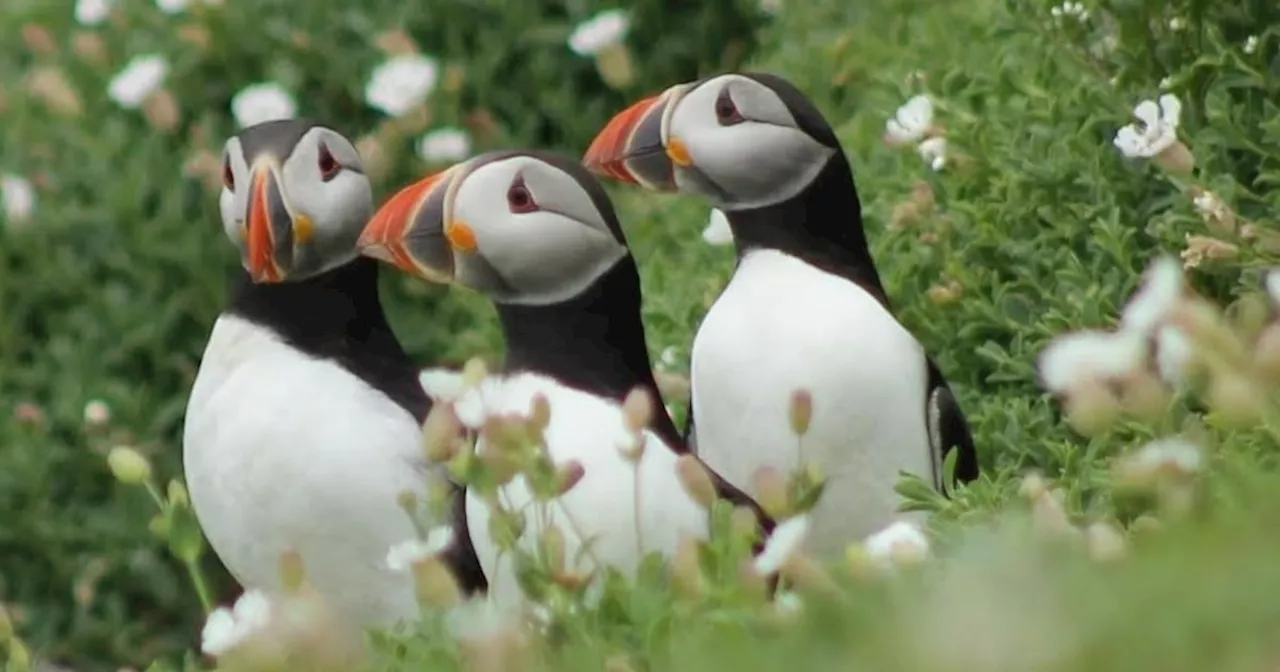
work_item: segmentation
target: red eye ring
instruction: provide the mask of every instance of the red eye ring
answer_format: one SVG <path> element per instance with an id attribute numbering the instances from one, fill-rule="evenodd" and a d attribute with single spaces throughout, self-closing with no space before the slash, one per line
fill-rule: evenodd
<path id="1" fill-rule="evenodd" d="M 510 186 L 507 193 L 507 199 L 510 212 L 518 214 L 537 211 L 539 207 L 525 183 L 522 176 L 516 179 Z"/>
<path id="2" fill-rule="evenodd" d="M 224 187 L 228 190 L 234 192 L 235 188 L 235 180 L 229 156 L 224 158 L 222 169 L 222 182 Z"/>
<path id="3" fill-rule="evenodd" d="M 744 122 L 745 120 L 738 109 L 730 94 L 729 90 L 726 86 L 720 92 L 715 101 L 715 111 L 717 122 L 724 126 L 732 125 Z"/>
<path id="4" fill-rule="evenodd" d="M 341 165 L 332 154 L 328 147 L 322 143 L 319 147 L 318 164 L 322 180 L 327 182 L 333 179 L 342 169 Z"/>

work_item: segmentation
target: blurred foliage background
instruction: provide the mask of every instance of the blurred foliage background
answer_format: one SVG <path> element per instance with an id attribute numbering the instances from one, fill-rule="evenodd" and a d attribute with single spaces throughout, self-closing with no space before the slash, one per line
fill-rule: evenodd
<path id="1" fill-rule="evenodd" d="M 596 60 L 567 45 L 574 30 L 614 4 L 578 1 L 436 0 L 427 3 L 254 0 L 117 0 L 94 22 L 69 0 L 5 0 L 0 9 L 0 173 L 22 178 L 35 189 L 31 211 L 0 215 L 0 601 L 12 606 L 28 639 L 46 656 L 93 670 L 135 665 L 190 648 L 199 628 L 199 606 L 165 547 L 147 531 L 151 503 L 113 481 L 101 458 L 112 445 L 132 445 L 152 458 L 163 475 L 179 475 L 180 432 L 186 395 L 236 261 L 218 226 L 215 199 L 221 142 L 237 128 L 231 102 L 246 86 L 273 81 L 292 95 L 299 113 L 334 124 L 376 155 L 381 195 L 432 167 L 415 149 L 421 135 L 438 128 L 462 129 L 474 150 L 537 145 L 579 154 L 608 117 L 636 97 L 685 80 L 747 64 L 783 74 L 809 93 L 836 126 L 855 166 L 876 257 L 900 315 L 946 371 L 970 417 L 989 476 L 940 511 L 940 521 L 981 521 L 1012 497 L 1020 469 L 1035 467 L 1061 483 L 1071 515 L 1129 520 L 1108 490 L 1110 459 L 1137 443 L 1171 431 L 1198 431 L 1231 476 L 1275 466 L 1274 439 L 1264 431 L 1229 431 L 1185 404 L 1166 425 L 1130 423 L 1088 440 L 1069 430 L 1036 381 L 1035 356 L 1059 331 L 1109 323 L 1155 253 L 1182 254 L 1197 289 L 1226 303 L 1252 292 L 1278 252 L 1275 224 L 1280 198 L 1280 8 L 1264 0 L 1102 0 L 1088 4 L 1088 18 L 1054 15 L 1051 2 L 876 0 L 872 2 L 717 0 L 701 3 L 631 2 L 624 43 L 635 76 L 607 83 Z M 707 210 L 683 200 L 615 190 L 643 272 L 650 346 L 676 372 L 683 371 L 693 330 L 733 267 L 733 252 L 698 239 Z M 489 309 L 480 298 L 388 276 L 384 295 L 397 333 L 424 365 L 502 354 Z M 1111 141 L 1137 103 L 1171 91 L 1183 100 L 1182 137 L 1198 163 L 1193 175 L 1172 176 L 1121 156 Z M 422 104 L 394 118 L 367 103 L 366 88 L 381 62 L 416 51 L 438 65 L 438 81 Z M 913 94 L 928 92 L 947 141 L 947 166 L 936 172 L 912 150 L 884 145 L 885 120 Z M 141 54 L 163 58 L 166 71 L 135 107 L 112 100 L 108 83 Z M 1197 190 L 1212 190 L 1239 215 L 1229 230 L 1211 230 L 1193 202 Z M 1218 500 L 1234 493 L 1230 476 L 1212 486 Z M 224 600 L 233 587 L 209 560 Z M 111 418 L 85 413 L 94 400 L 104 402 Z"/>

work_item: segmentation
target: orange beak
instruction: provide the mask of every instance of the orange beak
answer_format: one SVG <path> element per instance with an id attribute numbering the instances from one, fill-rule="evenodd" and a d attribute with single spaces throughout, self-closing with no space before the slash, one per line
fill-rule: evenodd
<path id="1" fill-rule="evenodd" d="M 363 255 L 382 260 L 409 274 L 434 282 L 449 283 L 453 280 L 455 266 L 453 253 L 458 244 L 451 239 L 463 237 L 452 230 L 446 236 L 446 206 L 449 200 L 452 170 L 446 169 L 425 178 L 402 189 L 394 195 L 376 212 L 363 231 L 357 244 Z M 463 225 L 457 230 L 470 235 L 470 230 Z"/>
<path id="2" fill-rule="evenodd" d="M 250 185 L 250 200 L 246 225 L 246 252 L 248 269 L 253 283 L 275 283 L 282 282 L 292 261 L 293 247 L 293 220 L 285 203 L 274 171 L 266 165 L 255 168 Z"/>
<path id="3" fill-rule="evenodd" d="M 688 168 L 692 163 L 685 145 L 675 138 L 664 137 L 664 130 L 669 112 L 685 89 L 685 85 L 679 85 L 659 94 L 639 101 L 616 115 L 598 134 L 583 157 L 583 165 L 600 177 L 636 184 L 658 191 L 676 191 L 675 166 Z"/>

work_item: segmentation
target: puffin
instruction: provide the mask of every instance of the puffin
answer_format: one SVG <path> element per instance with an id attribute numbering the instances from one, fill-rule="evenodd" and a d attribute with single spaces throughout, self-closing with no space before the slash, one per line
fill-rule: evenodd
<path id="1" fill-rule="evenodd" d="M 766 73 L 728 73 L 679 84 L 630 106 L 606 123 L 581 160 L 593 173 L 613 181 L 634 184 L 651 191 L 694 195 L 726 215 L 736 248 L 734 273 L 699 325 L 691 350 L 691 393 L 687 431 L 692 449 L 722 476 L 756 496 L 753 476 L 762 466 L 789 472 L 803 465 L 815 465 L 826 478 L 824 490 L 811 514 L 812 532 L 805 546 L 820 556 L 829 556 L 897 519 L 919 517 L 900 510 L 902 502 L 894 487 L 901 471 L 919 476 L 949 497 L 952 485 L 943 483 L 943 460 L 956 449 L 955 481 L 966 484 L 979 476 L 979 466 L 968 422 L 944 376 L 914 336 L 896 318 L 869 250 L 851 165 L 834 132 L 814 103 L 785 78 Z M 789 421 L 789 407 L 796 392 L 808 392 L 812 415 L 801 437 Z"/>
<path id="2" fill-rule="evenodd" d="M 216 318 L 187 402 L 183 435 L 183 469 L 194 512 L 213 550 L 243 588 L 280 590 L 279 561 L 287 550 L 299 553 L 310 584 L 327 598 L 338 614 L 359 626 L 382 627 L 419 617 L 411 575 L 386 566 L 389 547 L 416 537 L 415 525 L 400 503 L 403 492 L 427 499 L 435 486 L 452 489 L 452 520 L 428 521 L 433 525 L 452 525 L 455 534 L 443 557 L 467 594 L 483 591 L 487 584 L 475 558 L 461 505 L 462 489 L 431 474 L 442 467 L 425 461 L 420 429 L 432 406 L 419 381 L 416 367 L 388 326 L 378 294 L 379 263 L 358 253 L 355 243 L 373 211 L 372 187 L 354 143 L 332 128 L 306 119 L 274 120 L 245 128 L 225 143 L 219 207 L 224 233 L 238 250 L 242 266 L 226 309 Z"/>
<path id="3" fill-rule="evenodd" d="M 640 276 L 611 202 L 598 180 L 575 160 L 551 152 L 503 150 L 481 154 L 411 184 L 389 199 L 369 222 L 358 244 L 362 251 L 422 280 L 459 285 L 484 294 L 495 306 L 507 348 L 503 371 L 472 388 L 449 392 L 463 426 L 480 429 L 488 416 L 510 413 L 530 415 L 537 397 L 545 397 L 550 411 L 543 439 L 551 460 L 562 467 L 576 461 L 582 468 L 581 480 L 558 499 L 548 518 L 525 507 L 533 499 L 522 476 L 501 488 L 501 501 L 524 513 L 526 526 L 520 542 L 532 551 L 545 525 L 556 524 L 566 536 L 565 554 L 576 574 L 597 576 L 608 567 L 633 575 L 643 556 L 653 551 L 671 557 L 682 537 L 707 539 L 709 522 L 705 501 L 698 501 L 677 475 L 681 456 L 691 454 L 664 408 L 652 372 L 642 320 Z M 495 599 L 504 605 L 522 599 L 508 553 L 503 555 L 491 541 L 477 536 L 474 547 Z M 717 496 L 750 509 L 757 520 L 756 551 L 774 524 L 753 499 L 698 463 Z M 648 424 L 629 432 L 624 401 L 637 388 L 651 398 Z M 469 491 L 464 512 L 474 529 L 484 529 L 493 513 L 485 499 Z M 488 448 L 481 432 L 476 451 L 482 455 Z"/>

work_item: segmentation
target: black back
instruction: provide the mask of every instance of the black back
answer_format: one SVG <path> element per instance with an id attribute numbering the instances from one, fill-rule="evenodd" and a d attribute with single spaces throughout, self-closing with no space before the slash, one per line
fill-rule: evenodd
<path id="1" fill-rule="evenodd" d="M 294 282 L 257 284 L 251 281 L 245 271 L 240 271 L 228 312 L 271 330 L 292 346 L 312 357 L 333 361 L 384 394 L 421 424 L 433 406 L 418 380 L 418 368 L 390 329 L 378 295 L 378 261 L 361 257 L 318 276 Z M 451 499 L 455 544 L 443 554 L 454 570 L 463 591 L 469 593 L 486 590 L 487 584 L 471 543 L 465 512 L 465 490 L 455 484 Z"/>

